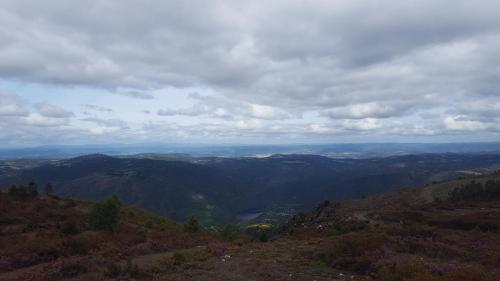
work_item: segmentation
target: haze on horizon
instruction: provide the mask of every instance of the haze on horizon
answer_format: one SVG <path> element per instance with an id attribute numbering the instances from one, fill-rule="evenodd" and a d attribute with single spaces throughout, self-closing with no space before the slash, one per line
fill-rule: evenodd
<path id="1" fill-rule="evenodd" d="M 0 0 L 0 147 L 10 147 L 63 144 L 126 143 L 307 143 L 499 141 L 500 134 L 500 2 L 496 0 L 392 1 L 325 0 L 311 1 L 163 1 L 157 0 L 63 1 Z"/>

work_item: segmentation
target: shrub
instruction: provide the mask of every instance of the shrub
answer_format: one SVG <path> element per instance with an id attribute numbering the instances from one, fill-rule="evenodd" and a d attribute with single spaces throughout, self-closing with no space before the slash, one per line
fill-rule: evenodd
<path id="1" fill-rule="evenodd" d="M 492 180 L 488 180 L 484 185 L 480 182 L 473 181 L 460 188 L 455 189 L 449 193 L 449 200 L 453 202 L 467 200 L 475 200 L 479 201 L 496 199 L 500 198 L 500 182 Z"/>
<path id="2" fill-rule="evenodd" d="M 208 253 L 213 254 L 211 255 L 217 256 L 219 257 L 224 255 L 225 254 L 227 250 L 227 246 L 224 244 L 220 242 L 214 241 L 210 241 L 207 246 L 207 249 Z"/>
<path id="3" fill-rule="evenodd" d="M 16 185 L 12 185 L 8 190 L 8 194 L 16 198 L 17 199 L 27 199 L 34 198 L 38 196 L 37 186 L 34 182 L 30 182 L 28 186 L 20 185 L 22 186 L 17 187 Z"/>
<path id="4" fill-rule="evenodd" d="M 95 204 L 90 214 L 90 219 L 89 221 L 91 229 L 96 230 L 105 230 L 109 231 L 114 230 L 119 221 L 120 217 L 120 209 L 121 203 L 116 197 L 112 197 L 101 202 Z"/>
<path id="5" fill-rule="evenodd" d="M 268 240 L 268 236 L 267 231 L 261 231 L 258 236 L 258 240 L 261 242 L 267 242 Z"/>
<path id="6" fill-rule="evenodd" d="M 199 224 L 198 220 L 193 216 L 191 216 L 188 220 L 186 224 L 184 226 L 184 230 L 187 232 L 193 233 L 198 232 L 200 227 Z"/>
<path id="7" fill-rule="evenodd" d="M 106 268 L 105 275 L 109 277 L 116 278 L 120 276 L 122 272 L 122 268 L 120 264 L 117 262 L 111 262 Z"/>
<path id="8" fill-rule="evenodd" d="M 61 225 L 60 226 L 60 230 L 61 234 L 69 236 L 70 235 L 74 235 L 79 233 L 80 231 L 77 224 L 74 220 L 67 220 Z"/>
<path id="9" fill-rule="evenodd" d="M 80 236 L 69 238 L 63 240 L 62 243 L 63 248 L 67 251 L 69 255 L 84 255 L 88 254 L 91 250 L 97 247 L 95 239 L 92 238 L 94 237 L 89 237 L 84 235 L 80 235 Z"/>
<path id="10" fill-rule="evenodd" d="M 88 272 L 88 268 L 86 266 L 76 262 L 64 262 L 60 268 L 59 272 L 62 277 L 64 277 L 64 279 L 78 276 L 79 275 Z"/>
<path id="11" fill-rule="evenodd" d="M 231 224 L 226 224 L 222 229 L 220 232 L 220 235 L 223 240 L 227 241 L 231 241 L 235 239 L 238 235 L 240 231 L 239 227 L 237 225 Z"/>
<path id="12" fill-rule="evenodd" d="M 75 201 L 76 200 L 70 199 L 68 199 L 64 206 L 64 207 L 69 208 L 76 207 L 77 205 Z"/>
<path id="13" fill-rule="evenodd" d="M 161 217 L 157 216 L 150 216 L 145 220 L 144 225 L 144 227 L 150 229 L 154 229 L 158 228 L 164 224 L 165 224 L 165 219 Z"/>
<path id="14" fill-rule="evenodd" d="M 53 187 L 52 187 L 51 183 L 47 183 L 45 187 L 44 188 L 45 195 L 49 196 L 52 195 L 53 191 Z"/>
<path id="15" fill-rule="evenodd" d="M 137 264 L 131 263 L 133 262 L 129 259 L 127 262 L 123 271 L 131 277 L 134 278 L 138 278 L 140 274 L 140 272 L 139 268 Z"/>
<path id="16" fill-rule="evenodd" d="M 373 233 L 365 233 L 361 234 L 347 234 L 333 241 L 333 244 L 325 248 L 317 255 L 320 261 L 327 265 L 330 265 L 345 270 L 362 274 L 368 273 L 372 268 L 372 253 L 381 247 L 384 240 L 383 236 Z"/>
<path id="17" fill-rule="evenodd" d="M 185 256 L 181 253 L 179 252 L 175 252 L 177 253 L 174 253 L 172 258 L 174 266 L 175 265 L 180 265 L 184 264 L 187 260 Z"/>

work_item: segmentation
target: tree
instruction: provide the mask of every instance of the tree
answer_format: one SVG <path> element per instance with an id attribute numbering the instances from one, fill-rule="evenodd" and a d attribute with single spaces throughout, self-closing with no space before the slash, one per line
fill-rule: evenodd
<path id="1" fill-rule="evenodd" d="M 192 216 L 188 219 L 187 223 L 184 226 L 184 230 L 187 232 L 192 232 L 190 233 L 198 232 L 200 227 L 199 224 L 198 220 L 193 216 Z"/>
<path id="2" fill-rule="evenodd" d="M 29 182 L 26 192 L 28 197 L 36 197 L 38 194 L 38 190 L 37 185 L 34 181 L 30 181 L 32 182 Z"/>
<path id="3" fill-rule="evenodd" d="M 52 187 L 51 183 L 47 183 L 44 189 L 46 195 L 48 196 L 52 195 L 53 191 L 53 187 Z"/>
<path id="4" fill-rule="evenodd" d="M 17 196 L 18 194 L 18 189 L 16 185 L 11 185 L 11 186 L 8 190 L 8 194 L 12 196 Z"/>
<path id="5" fill-rule="evenodd" d="M 16 185 L 12 185 L 9 189 L 8 192 L 9 194 L 17 199 L 21 199 L 22 200 L 36 197 L 38 194 L 37 187 L 35 183 L 34 182 L 30 182 L 28 186 L 20 185 L 18 188 Z"/>
<path id="6" fill-rule="evenodd" d="M 90 213 L 89 224 L 90 222 L 90 228 L 94 230 L 103 230 L 110 231 L 114 230 L 118 223 L 120 219 L 120 211 L 121 203 L 117 197 L 114 196 L 110 198 L 100 202 L 96 203 Z"/>

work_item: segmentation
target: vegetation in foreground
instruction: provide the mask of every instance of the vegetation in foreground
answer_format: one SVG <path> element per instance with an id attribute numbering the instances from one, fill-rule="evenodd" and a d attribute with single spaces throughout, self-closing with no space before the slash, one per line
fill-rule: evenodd
<path id="1" fill-rule="evenodd" d="M 22 196 L 0 192 L 0 280 L 265 280 L 372 280 L 395 281 L 500 281 L 500 174 L 487 176 L 450 182 L 337 204 L 325 202 L 312 212 L 297 215 L 278 230 L 269 225 L 257 223 L 245 227 L 228 224 L 216 231 L 204 230 L 193 217 L 183 225 L 135 208 L 123 205 L 113 198 L 98 203 L 67 199 L 44 195 Z"/>

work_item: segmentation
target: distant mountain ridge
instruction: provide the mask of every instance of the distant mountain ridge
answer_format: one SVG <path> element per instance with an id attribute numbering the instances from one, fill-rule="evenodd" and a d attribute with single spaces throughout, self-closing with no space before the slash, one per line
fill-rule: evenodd
<path id="1" fill-rule="evenodd" d="M 432 182 L 453 179 L 471 169 L 475 172 L 488 171 L 500 168 L 500 155 L 478 154 L 424 154 L 365 159 L 336 159 L 315 155 L 287 155 L 283 154 L 260 158 L 220 158 L 216 157 L 194 158 L 185 157 L 164 159 L 150 155 L 135 158 L 115 157 L 99 154 L 91 154 L 70 159 L 45 162 L 36 167 L 18 168 L 7 168 L 0 170 L 0 186 L 6 187 L 12 184 L 18 184 L 33 180 L 42 185 L 50 182 L 54 187 L 55 192 L 62 195 L 87 199 L 99 199 L 116 194 L 124 202 L 148 209 L 175 219 L 182 220 L 191 215 L 195 215 L 207 224 L 234 220 L 237 214 L 244 210 L 255 208 L 263 210 L 285 206 L 295 210 L 307 208 L 327 198 L 334 200 L 357 198 L 413 186 L 417 186 Z"/>
<path id="2" fill-rule="evenodd" d="M 349 143 L 327 144 L 292 144 L 274 145 L 212 144 L 173 144 L 156 143 L 128 144 L 59 145 L 21 148 L 6 148 L 0 149 L 0 159 L 21 159 L 25 158 L 52 159 L 69 158 L 89 154 L 101 153 L 118 156 L 129 155 L 140 155 L 144 157 L 161 154 L 165 156 L 222 157 L 264 157 L 276 154 L 307 154 L 320 155 L 337 158 L 365 158 L 428 153 L 484 153 L 488 154 L 495 153 L 500 154 L 500 142 L 470 142 L 468 143 Z"/>

